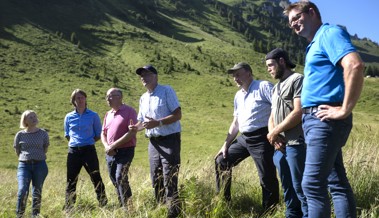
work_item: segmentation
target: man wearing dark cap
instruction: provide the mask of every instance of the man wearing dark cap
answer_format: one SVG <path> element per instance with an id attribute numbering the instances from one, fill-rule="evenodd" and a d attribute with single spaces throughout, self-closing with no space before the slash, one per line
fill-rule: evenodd
<path id="1" fill-rule="evenodd" d="M 303 76 L 290 70 L 296 67 L 290 60 L 286 51 L 280 48 L 276 48 L 266 55 L 266 62 L 267 70 L 272 77 L 279 80 L 273 89 L 271 114 L 269 120 L 269 133 L 267 137 L 269 141 L 275 148 L 274 158 L 273 159 L 282 183 L 282 187 L 284 194 L 284 199 L 286 206 L 286 217 L 291 217 L 295 218 L 308 217 L 308 211 L 306 199 L 302 190 L 301 185 L 305 162 L 306 152 L 306 146 L 304 140 L 304 136 L 301 124 L 302 113 L 300 100 L 302 87 Z"/>
<path id="2" fill-rule="evenodd" d="M 140 98 L 139 111 L 137 118 L 138 123 L 130 127 L 140 131 L 146 129 L 145 135 L 149 140 L 148 150 L 150 166 L 150 174 L 153 187 L 155 191 L 155 197 L 158 203 L 167 203 L 168 207 L 168 217 L 177 217 L 180 212 L 178 193 L 178 177 L 180 162 L 181 134 L 180 136 L 181 129 L 180 120 L 182 115 L 179 102 L 175 92 L 170 86 L 158 84 L 158 71 L 151 65 L 147 65 L 137 69 L 136 72 L 140 77 L 143 85 L 148 89 Z"/>
<path id="3" fill-rule="evenodd" d="M 228 73 L 233 75 L 234 80 L 240 89 L 236 94 L 234 100 L 234 118 L 229 128 L 228 134 L 222 147 L 215 157 L 217 192 L 223 190 L 225 200 L 230 202 L 231 198 L 230 187 L 231 189 L 232 168 L 240 163 L 240 162 L 251 155 L 256 165 L 262 190 L 262 204 L 264 209 L 267 210 L 275 206 L 279 200 L 279 187 L 275 168 L 273 161 L 274 147 L 272 147 L 267 139 L 268 129 L 268 119 L 270 115 L 271 107 L 271 90 L 273 85 L 267 81 L 253 80 L 252 69 L 247 63 L 242 62 L 237 64 L 232 68 L 228 70 Z M 237 136 L 240 131 L 241 135 Z"/>

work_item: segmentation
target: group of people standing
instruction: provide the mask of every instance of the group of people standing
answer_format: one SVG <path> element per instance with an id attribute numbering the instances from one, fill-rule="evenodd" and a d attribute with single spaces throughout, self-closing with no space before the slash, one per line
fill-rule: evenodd
<path id="1" fill-rule="evenodd" d="M 262 205 L 267 212 L 279 202 L 278 185 L 275 169 L 276 166 L 282 185 L 286 207 L 286 217 L 301 217 L 322 218 L 331 216 L 330 193 L 334 206 L 335 217 L 357 217 L 356 204 L 352 190 L 346 174 L 342 156 L 342 148 L 346 143 L 352 127 L 352 111 L 358 100 L 363 86 L 363 78 L 364 64 L 352 43 L 349 34 L 341 27 L 322 22 L 320 12 L 316 5 L 309 1 L 300 1 L 290 5 L 283 11 L 289 21 L 289 26 L 296 34 L 305 38 L 309 41 L 306 52 L 304 76 L 291 70 L 297 66 L 291 62 L 286 51 L 277 47 L 266 55 L 266 68 L 273 78 L 279 81 L 275 86 L 266 81 L 254 80 L 251 67 L 246 63 L 239 63 L 229 70 L 240 89 L 236 94 L 234 100 L 234 117 L 223 145 L 215 157 L 217 191 L 222 192 L 226 201 L 231 202 L 231 192 L 230 194 L 232 168 L 250 155 L 254 160 L 262 189 Z"/>
<path id="2" fill-rule="evenodd" d="M 275 86 L 268 81 L 254 80 L 252 66 L 242 61 L 228 70 L 239 88 L 234 99 L 234 117 L 225 140 L 220 150 L 215 156 L 216 184 L 217 191 L 222 193 L 227 202 L 231 201 L 232 168 L 250 155 L 256 165 L 262 191 L 262 206 L 266 211 L 274 208 L 279 201 L 279 183 L 277 177 L 277 171 L 281 181 L 286 207 L 286 217 L 330 217 L 331 211 L 328 192 L 332 195 L 336 217 L 356 217 L 356 207 L 352 189 L 347 178 L 343 162 L 341 149 L 345 144 L 352 127 L 352 111 L 362 91 L 364 65 L 346 31 L 337 26 L 322 22 L 320 12 L 314 3 L 307 1 L 301 1 L 289 5 L 283 13 L 288 16 L 290 28 L 298 35 L 306 38 L 310 43 L 307 48 L 304 72 L 304 76 L 293 71 L 296 66 L 290 59 L 287 52 L 279 47 L 266 54 L 266 67 L 271 76 L 279 81 Z M 83 90 L 75 89 L 70 97 L 75 110 L 67 114 L 64 121 L 65 136 L 69 146 L 67 160 L 67 180 L 65 210 L 72 211 L 76 198 L 76 186 L 81 168 L 85 168 L 91 178 L 100 206 L 105 206 L 108 201 L 99 169 L 99 163 L 94 143 L 100 139 L 105 149 L 109 176 L 115 188 L 120 206 L 126 209 L 130 203 L 132 192 L 128 179 L 128 171 L 133 159 L 137 132 L 145 129 L 145 135 L 149 140 L 148 149 L 151 179 L 157 203 L 168 204 L 168 217 L 177 217 L 180 213 L 180 205 L 178 192 L 178 176 L 180 164 L 181 130 L 180 120 L 182 116 L 179 102 L 175 92 L 171 87 L 158 84 L 158 72 L 151 64 L 135 70 L 147 91 L 140 98 L 138 113 L 131 107 L 123 103 L 123 92 L 117 88 L 110 88 L 106 94 L 106 99 L 111 109 L 106 113 L 102 125 L 98 114 L 87 108 L 87 95 Z M 20 218 L 24 214 L 29 187 L 31 180 L 33 187 L 32 213 L 37 216 L 40 212 L 42 186 L 48 172 L 45 160 L 49 141 L 47 132 L 37 127 L 38 121 L 35 111 L 26 110 L 21 117 L 20 127 L 25 129 L 16 134 L 14 145 L 19 161 L 17 176 L 19 187 L 16 213 Z"/>
<path id="3" fill-rule="evenodd" d="M 64 130 L 65 136 L 68 141 L 67 170 L 67 184 L 64 210 L 69 213 L 73 211 L 76 200 L 76 188 L 80 171 L 82 167 L 87 171 L 93 184 L 100 207 L 107 205 L 108 201 L 103 181 L 100 173 L 99 162 L 95 146 L 95 142 L 101 139 L 106 153 L 106 159 L 109 176 L 115 188 L 120 206 L 126 210 L 130 204 L 132 193 L 128 178 L 129 168 L 133 160 L 136 143 L 136 132 L 146 129 L 145 135 L 149 140 L 148 150 L 150 165 L 150 174 L 157 203 L 168 204 L 168 217 L 177 217 L 180 212 L 178 189 L 178 177 L 180 162 L 181 134 L 181 108 L 175 92 L 170 86 L 158 84 L 158 71 L 150 64 L 135 70 L 147 90 L 141 97 L 138 115 L 134 108 L 123 103 L 123 92 L 117 88 L 112 88 L 107 91 L 105 99 L 111 109 L 106 113 L 102 125 L 99 115 L 95 112 L 87 108 L 87 95 L 82 89 L 75 89 L 71 95 L 71 104 L 76 108 L 65 116 L 64 123 Z M 33 197 L 32 216 L 38 216 L 40 212 L 42 187 L 47 174 L 46 155 L 49 139 L 47 132 L 37 127 L 38 121 L 35 111 L 26 110 L 22 115 L 20 128 L 25 128 L 16 134 L 14 142 L 14 147 L 19 158 L 19 163 L 17 176 L 19 185 L 17 206 L 16 211 L 17 217 L 23 217 L 30 184 L 32 181 L 32 193 Z"/>

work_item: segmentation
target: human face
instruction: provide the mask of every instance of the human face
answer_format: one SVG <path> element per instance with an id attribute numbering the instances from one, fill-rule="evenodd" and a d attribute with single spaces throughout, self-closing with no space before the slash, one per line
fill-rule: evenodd
<path id="1" fill-rule="evenodd" d="M 33 113 L 29 113 L 26 117 L 25 115 L 24 122 L 26 127 L 35 127 L 37 125 L 39 121 L 36 114 L 32 112 Z"/>
<path id="2" fill-rule="evenodd" d="M 239 88 L 244 88 L 242 89 L 247 90 L 249 85 L 250 85 L 251 79 L 251 73 L 243 68 L 240 69 L 233 72 L 233 77 L 235 82 Z"/>
<path id="3" fill-rule="evenodd" d="M 273 77 L 271 78 L 277 79 L 281 79 L 283 76 L 285 68 L 281 65 L 280 65 L 278 61 L 274 59 L 268 59 L 267 61 L 266 59 L 266 64 L 268 73 Z"/>
<path id="4" fill-rule="evenodd" d="M 154 86 L 155 88 L 155 84 L 157 83 L 157 75 L 152 72 L 147 70 L 143 70 L 140 75 L 140 78 L 142 83 L 145 87 L 149 89 L 153 87 Z"/>
<path id="5" fill-rule="evenodd" d="M 82 108 L 80 109 L 86 108 L 86 97 L 80 93 L 76 93 L 75 96 L 74 100 L 76 108 Z"/>
<path id="6" fill-rule="evenodd" d="M 288 24 L 290 28 L 294 28 L 293 27 L 299 20 L 302 16 L 302 15 L 304 12 L 302 11 L 298 13 L 293 16 L 292 19 L 289 19 L 289 24 Z"/>
<path id="7" fill-rule="evenodd" d="M 109 106 L 112 107 L 116 106 L 120 104 L 121 104 L 121 97 L 120 93 L 116 90 L 114 89 L 112 89 L 108 91 L 106 96 L 105 98 Z"/>
<path id="8" fill-rule="evenodd" d="M 303 11 L 300 11 L 296 9 L 293 9 L 288 15 L 289 23 L 289 27 L 294 30 L 294 32 L 298 35 L 305 37 L 307 26 L 307 17 L 308 13 Z"/>

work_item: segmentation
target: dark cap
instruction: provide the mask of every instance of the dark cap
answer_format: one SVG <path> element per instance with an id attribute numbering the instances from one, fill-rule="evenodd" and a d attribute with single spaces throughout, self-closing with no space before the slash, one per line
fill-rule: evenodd
<path id="1" fill-rule="evenodd" d="M 249 64 L 248 64 L 244 62 L 241 62 L 236 64 L 226 72 L 228 72 L 228 74 L 232 74 L 235 71 L 243 68 L 248 71 L 251 72 L 252 72 L 252 70 Z"/>
<path id="2" fill-rule="evenodd" d="M 151 65 L 150 64 L 139 68 L 136 70 L 136 74 L 140 75 L 144 69 L 145 70 L 146 70 L 151 72 L 155 74 L 158 74 L 157 70 Z"/>
<path id="3" fill-rule="evenodd" d="M 290 61 L 288 54 L 286 51 L 280 48 L 277 48 L 267 53 L 265 60 L 272 59 L 277 59 L 282 58 L 286 61 L 287 65 L 291 68 L 295 68 L 296 66 L 295 64 Z"/>

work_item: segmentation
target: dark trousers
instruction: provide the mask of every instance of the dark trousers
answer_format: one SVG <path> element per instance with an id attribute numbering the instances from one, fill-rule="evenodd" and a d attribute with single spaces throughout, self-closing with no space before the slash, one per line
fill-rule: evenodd
<path id="1" fill-rule="evenodd" d="M 266 137 L 268 132 L 268 128 L 262 128 L 253 132 L 247 136 L 243 134 L 237 137 L 235 141 L 229 146 L 227 157 L 224 159 L 222 155 L 218 156 L 215 161 L 216 165 L 216 187 L 219 193 L 222 189 L 224 192 L 224 196 L 227 201 L 231 201 L 231 192 L 232 168 L 240 163 L 241 161 L 250 156 L 252 157 L 255 163 L 258 173 L 262 190 L 262 204 L 264 209 L 268 209 L 276 205 L 279 201 L 279 186 L 276 174 L 276 169 L 273 163 L 273 159 L 274 147 L 270 145 Z"/>
<path id="2" fill-rule="evenodd" d="M 69 148 L 68 152 L 67 161 L 67 176 L 66 199 L 66 209 L 70 209 L 74 205 L 76 201 L 76 187 L 80 171 L 83 166 L 89 175 L 94 186 L 97 197 L 101 207 L 107 203 L 107 199 L 105 191 L 105 187 L 102 180 L 99 169 L 99 162 L 94 144 L 80 148 Z"/>
<path id="3" fill-rule="evenodd" d="M 180 133 L 175 133 L 170 135 L 162 137 L 154 138 L 150 138 L 149 146 L 148 147 L 150 167 L 150 174 L 157 202 L 162 203 L 167 203 L 169 208 L 169 217 L 176 217 L 179 213 L 178 179 L 178 175 L 180 166 L 180 154 L 181 142 Z"/>
<path id="4" fill-rule="evenodd" d="M 120 206 L 125 207 L 127 206 L 127 201 L 132 195 L 132 193 L 129 182 L 128 177 L 129 168 L 134 157 L 135 147 L 130 147 L 132 148 L 127 148 L 117 149 L 117 154 L 113 156 L 106 155 L 106 159 L 108 168 L 109 176 L 112 182 L 116 189 L 116 193 L 117 193 Z"/>

